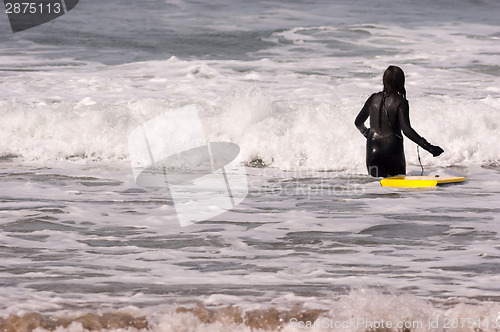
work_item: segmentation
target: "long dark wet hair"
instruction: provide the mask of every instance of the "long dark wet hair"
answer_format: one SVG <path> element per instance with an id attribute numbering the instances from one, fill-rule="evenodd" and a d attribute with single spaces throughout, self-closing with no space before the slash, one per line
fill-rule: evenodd
<path id="1" fill-rule="evenodd" d="M 384 92 L 387 94 L 393 93 L 397 93 L 401 95 L 406 99 L 405 80 L 405 76 L 403 70 L 399 67 L 390 65 L 385 71 L 383 77 Z"/>

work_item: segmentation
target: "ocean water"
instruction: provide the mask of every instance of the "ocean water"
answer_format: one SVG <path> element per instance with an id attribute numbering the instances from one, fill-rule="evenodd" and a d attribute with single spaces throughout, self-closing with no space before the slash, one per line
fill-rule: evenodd
<path id="1" fill-rule="evenodd" d="M 495 0 L 411 1 L 244 1 L 82 0 L 71 12 L 47 24 L 17 34 L 11 32 L 7 16 L 0 13 L 0 293 L 0 330 L 9 331 L 151 330 L 158 331 L 500 331 L 500 189 L 500 25 L 498 19 L 500 4 Z M 244 201 L 227 211 L 187 227 L 180 227 L 173 192 L 139 187 L 133 177 L 128 135 L 145 123 L 184 107 L 196 109 L 205 139 L 212 142 L 231 142 L 238 145 L 249 192 Z M 430 142 L 446 150 L 438 159 L 419 149 L 424 174 L 466 175 L 466 183 L 419 190 L 382 188 L 377 180 L 366 175 L 363 137 L 354 126 L 354 119 L 369 95 L 381 90 L 382 73 L 390 63 L 404 68 L 412 126 Z M 421 170 L 415 145 L 406 138 L 405 145 L 408 174 L 419 175 Z M 189 133 L 191 124 L 177 129 Z"/>

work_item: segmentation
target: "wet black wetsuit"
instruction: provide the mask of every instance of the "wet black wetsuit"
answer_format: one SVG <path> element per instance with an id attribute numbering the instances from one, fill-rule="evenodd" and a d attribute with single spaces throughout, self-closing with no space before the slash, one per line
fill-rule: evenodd
<path id="1" fill-rule="evenodd" d="M 368 173 L 376 177 L 383 177 L 406 174 L 406 165 L 403 144 L 402 132 L 413 141 L 427 150 L 434 148 L 411 127 L 409 116 L 409 108 L 408 101 L 401 95 L 394 93 L 389 94 L 380 92 L 372 95 L 366 102 L 364 106 L 356 118 L 355 124 L 358 129 L 367 138 L 366 155 L 366 164 L 368 169 Z M 370 116 L 370 129 L 363 124 Z"/>

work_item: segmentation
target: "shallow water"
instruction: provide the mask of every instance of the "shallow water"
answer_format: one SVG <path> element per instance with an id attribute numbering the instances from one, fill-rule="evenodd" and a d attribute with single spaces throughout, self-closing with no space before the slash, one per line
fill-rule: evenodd
<path id="1" fill-rule="evenodd" d="M 371 294 L 364 301 L 400 301 L 402 297 L 430 307 L 424 316 L 441 315 L 448 302 L 455 309 L 468 303 L 477 303 L 471 314 L 480 319 L 485 311 L 495 307 L 500 295 L 498 280 L 498 171 L 486 169 L 461 169 L 469 179 L 466 183 L 423 190 L 382 188 L 377 181 L 368 177 L 331 172 L 287 172 L 265 169 L 249 169 L 250 194 L 237 208 L 211 219 L 182 229 L 178 224 L 172 200 L 162 191 L 150 191 L 137 188 L 128 168 L 80 165 L 35 168 L 3 162 L 1 179 L 3 188 L 13 188 L 2 192 L 2 292 L 10 298 L 1 310 L 6 313 L 35 311 L 68 315 L 75 311 L 111 312 L 132 306 L 136 317 L 161 312 L 183 321 L 183 316 L 172 312 L 181 305 L 190 307 L 198 301 L 210 309 L 236 305 L 242 317 L 251 310 L 272 308 L 283 314 L 292 308 L 317 309 L 330 316 L 340 301 L 363 297 L 364 292 Z M 375 317 L 387 315 L 372 303 Z M 353 302 L 348 309 L 359 313 L 359 303 Z"/>

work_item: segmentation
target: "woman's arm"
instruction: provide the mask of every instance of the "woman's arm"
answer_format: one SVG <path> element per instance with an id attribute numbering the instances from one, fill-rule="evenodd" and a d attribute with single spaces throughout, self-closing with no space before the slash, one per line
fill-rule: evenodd
<path id="1" fill-rule="evenodd" d="M 405 136 L 406 136 L 410 139 L 417 144 L 421 146 L 426 140 L 417 133 L 411 126 L 409 116 L 409 105 L 407 100 L 404 100 L 399 107 L 398 114 L 400 126 Z"/>
<path id="2" fill-rule="evenodd" d="M 414 142 L 430 153 L 435 157 L 439 155 L 444 152 L 443 149 L 438 146 L 434 146 L 429 143 L 414 130 L 411 126 L 409 116 L 409 108 L 408 101 L 404 100 L 400 106 L 398 111 L 399 121 L 402 130 L 404 134 Z"/>
<path id="3" fill-rule="evenodd" d="M 364 123 L 368 118 L 370 114 L 370 105 L 373 94 L 365 103 L 363 107 L 357 116 L 355 120 L 355 125 L 362 134 L 366 137 L 367 137 L 370 130 L 370 129 L 366 127 Z"/>

